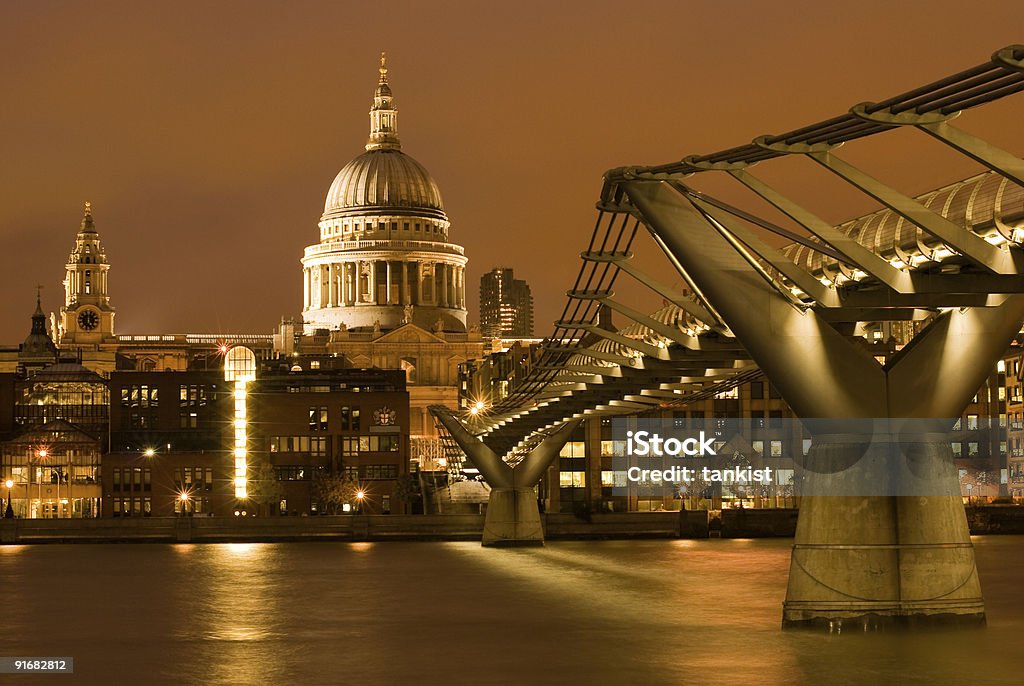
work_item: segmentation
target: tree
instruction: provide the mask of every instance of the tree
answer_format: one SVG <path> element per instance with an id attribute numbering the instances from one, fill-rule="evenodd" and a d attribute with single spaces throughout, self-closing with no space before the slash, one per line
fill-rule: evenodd
<path id="1" fill-rule="evenodd" d="M 248 497 L 256 506 L 257 514 L 262 514 L 263 507 L 278 504 L 283 496 L 283 490 L 275 470 L 268 459 L 255 459 L 249 466 L 247 484 Z"/>
<path id="2" fill-rule="evenodd" d="M 394 492 L 396 500 L 411 507 L 422 499 L 422 495 L 420 491 L 418 481 L 409 474 L 404 474 L 399 476 L 396 482 Z"/>
<path id="3" fill-rule="evenodd" d="M 333 474 L 326 471 L 316 473 L 313 486 L 314 496 L 329 514 L 337 514 L 344 504 L 350 502 L 354 497 L 357 488 L 355 483 L 338 474 Z"/>

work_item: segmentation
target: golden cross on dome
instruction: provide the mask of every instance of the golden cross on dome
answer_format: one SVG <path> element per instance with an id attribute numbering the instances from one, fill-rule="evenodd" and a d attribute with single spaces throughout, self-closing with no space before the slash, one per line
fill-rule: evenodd
<path id="1" fill-rule="evenodd" d="M 89 201 L 85 201 L 84 206 L 84 214 L 87 216 L 91 216 L 91 202 Z"/>
<path id="2" fill-rule="evenodd" d="M 386 64 L 386 53 L 382 51 L 380 59 L 380 66 L 379 70 L 381 83 L 387 83 L 387 72 L 388 70 Z"/>

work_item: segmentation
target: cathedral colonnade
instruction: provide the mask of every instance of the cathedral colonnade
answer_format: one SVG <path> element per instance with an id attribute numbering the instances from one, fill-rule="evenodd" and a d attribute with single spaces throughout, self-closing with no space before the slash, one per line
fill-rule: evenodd
<path id="1" fill-rule="evenodd" d="M 465 279 L 465 265 L 444 262 L 384 259 L 355 259 L 313 264 L 303 268 L 304 309 L 343 307 L 356 307 L 360 305 L 411 305 L 462 309 L 466 308 Z"/>

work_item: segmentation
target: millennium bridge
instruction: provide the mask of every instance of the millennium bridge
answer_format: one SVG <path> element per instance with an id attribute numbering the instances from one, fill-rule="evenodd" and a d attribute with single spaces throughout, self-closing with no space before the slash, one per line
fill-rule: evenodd
<path id="1" fill-rule="evenodd" d="M 632 415 L 712 396 L 764 374 L 800 418 L 816 420 L 806 464 L 813 478 L 826 482 L 858 459 L 865 446 L 841 436 L 840 420 L 882 418 L 891 421 L 895 435 L 914 421 L 958 417 L 1017 333 L 1024 319 L 1024 161 L 953 124 L 963 114 L 1024 90 L 1024 44 L 999 49 L 983 64 L 878 102 L 861 103 L 832 118 L 724 150 L 656 166 L 617 168 L 606 172 L 597 206 L 598 217 L 562 314 L 529 376 L 489 413 L 468 422 L 439 406 L 431 411 L 491 487 L 483 545 L 539 544 L 544 539 L 534 488 L 580 420 L 590 416 Z M 904 457 L 942 486 L 925 495 L 805 496 L 801 502 L 783 617 L 784 626 L 826 625 L 836 621 L 909 624 L 983 624 L 985 609 L 949 442 L 921 432 L 902 442 Z M 843 144 L 900 128 L 913 129 L 983 166 L 984 172 L 912 198 L 875 178 L 840 155 Z M 784 157 L 819 166 L 878 203 L 880 210 L 835 226 L 765 181 L 759 171 Z M 913 339 L 882 365 L 858 342 L 865 323 L 908 322 Z M 680 290 L 638 265 L 636 238 L 643 233 L 687 288 Z M 729 203 L 691 187 L 709 175 L 732 178 L 753 201 L 754 209 Z M 616 298 L 613 287 L 620 278 L 630 280 L 660 306 L 643 311 Z M 789 218 L 791 229 L 763 216 L 768 205 Z M 607 326 L 610 311 L 630 322 L 622 329 Z"/>

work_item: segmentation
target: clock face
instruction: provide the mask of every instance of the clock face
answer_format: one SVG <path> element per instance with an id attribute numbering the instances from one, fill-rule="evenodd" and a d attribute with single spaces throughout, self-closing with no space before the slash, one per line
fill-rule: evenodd
<path id="1" fill-rule="evenodd" d="M 385 406 L 378 409 L 374 410 L 373 416 L 375 425 L 393 425 L 397 418 L 397 414 L 394 410 Z"/>
<path id="2" fill-rule="evenodd" d="M 99 316 L 94 310 L 83 310 L 78 316 L 77 321 L 80 328 L 87 331 L 91 331 L 97 328 L 99 324 Z"/>

